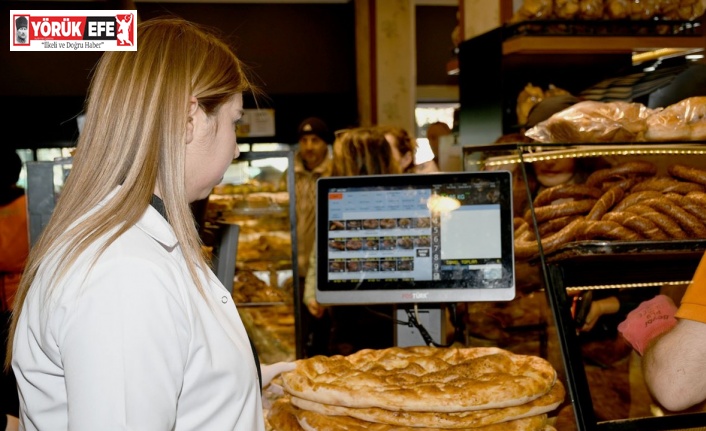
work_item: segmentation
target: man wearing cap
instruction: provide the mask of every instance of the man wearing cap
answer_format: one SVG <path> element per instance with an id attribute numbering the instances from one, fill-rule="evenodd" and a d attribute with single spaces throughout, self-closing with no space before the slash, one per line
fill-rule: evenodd
<path id="1" fill-rule="evenodd" d="M 24 16 L 19 16 L 15 21 L 16 30 L 15 35 L 15 44 L 29 44 L 28 33 L 28 19 Z"/>
<path id="2" fill-rule="evenodd" d="M 333 134 L 323 120 L 315 117 L 311 117 L 304 120 L 298 127 L 298 142 L 299 146 L 294 159 L 297 229 L 297 244 L 299 285 L 304 287 L 304 282 L 308 269 L 310 255 L 314 246 L 315 238 L 316 206 L 316 180 L 331 175 L 332 161 L 330 154 L 329 146 L 333 141 Z M 307 334 L 310 340 L 307 344 L 308 356 L 319 353 L 311 344 L 314 338 L 319 338 L 314 334 Z M 312 321 L 304 331 L 311 332 L 317 324 Z"/>

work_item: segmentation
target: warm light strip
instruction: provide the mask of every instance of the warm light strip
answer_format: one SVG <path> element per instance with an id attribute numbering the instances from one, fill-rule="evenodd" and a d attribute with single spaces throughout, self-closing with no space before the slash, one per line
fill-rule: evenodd
<path id="1" fill-rule="evenodd" d="M 706 149 L 699 150 L 697 149 L 626 149 L 624 150 L 589 150 L 585 151 L 579 150 L 574 150 L 569 154 L 565 153 L 557 154 L 527 154 L 521 159 L 517 156 L 510 156 L 501 159 L 480 161 L 478 163 L 487 166 L 496 166 L 519 163 L 522 161 L 527 162 L 531 162 L 569 158 L 584 157 L 617 156 L 640 155 L 706 155 Z"/>
<path id="2" fill-rule="evenodd" d="M 656 287 L 668 285 L 671 286 L 686 285 L 691 283 L 691 279 L 687 281 L 660 282 L 640 283 L 621 284 L 601 285 L 584 286 L 574 287 L 567 287 L 565 291 L 599 290 L 606 289 L 616 289 L 635 288 Z"/>

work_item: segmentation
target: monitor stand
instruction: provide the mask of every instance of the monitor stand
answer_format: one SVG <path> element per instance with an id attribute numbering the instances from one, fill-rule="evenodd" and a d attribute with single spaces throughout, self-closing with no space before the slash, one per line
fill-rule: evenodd
<path id="1" fill-rule="evenodd" d="M 444 310 L 440 305 L 428 304 L 422 307 L 418 306 L 416 313 L 419 324 L 426 330 L 432 341 L 438 344 L 445 344 L 444 338 L 446 322 Z M 396 347 L 424 346 L 429 344 L 417 327 L 396 323 L 395 328 L 394 341 Z M 406 322 L 410 321 L 410 314 L 415 317 L 415 312 L 414 305 L 411 304 L 395 305 L 395 317 L 398 322 Z"/>

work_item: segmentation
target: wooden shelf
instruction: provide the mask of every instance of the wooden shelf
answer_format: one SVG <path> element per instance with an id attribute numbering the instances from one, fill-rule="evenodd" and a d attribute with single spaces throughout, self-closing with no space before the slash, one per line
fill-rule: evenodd
<path id="1" fill-rule="evenodd" d="M 618 37 L 606 36 L 518 36 L 504 41 L 502 47 L 502 55 L 519 54 L 560 54 L 564 53 L 609 54 L 618 54 L 623 53 L 630 54 L 635 51 L 642 51 L 661 48 L 677 48 L 682 49 L 689 48 L 704 49 L 706 45 L 706 36 L 688 36 L 670 37 L 648 36 L 644 37 L 638 36 Z"/>

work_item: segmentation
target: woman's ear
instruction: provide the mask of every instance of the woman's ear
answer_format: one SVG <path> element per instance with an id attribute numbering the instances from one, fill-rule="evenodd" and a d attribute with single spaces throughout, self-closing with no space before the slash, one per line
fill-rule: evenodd
<path id="1" fill-rule="evenodd" d="M 188 116 L 187 120 L 186 131 L 186 144 L 192 143 L 194 136 L 194 131 L 196 118 L 196 114 L 199 108 L 198 101 L 195 96 L 191 96 L 189 100 Z"/>

